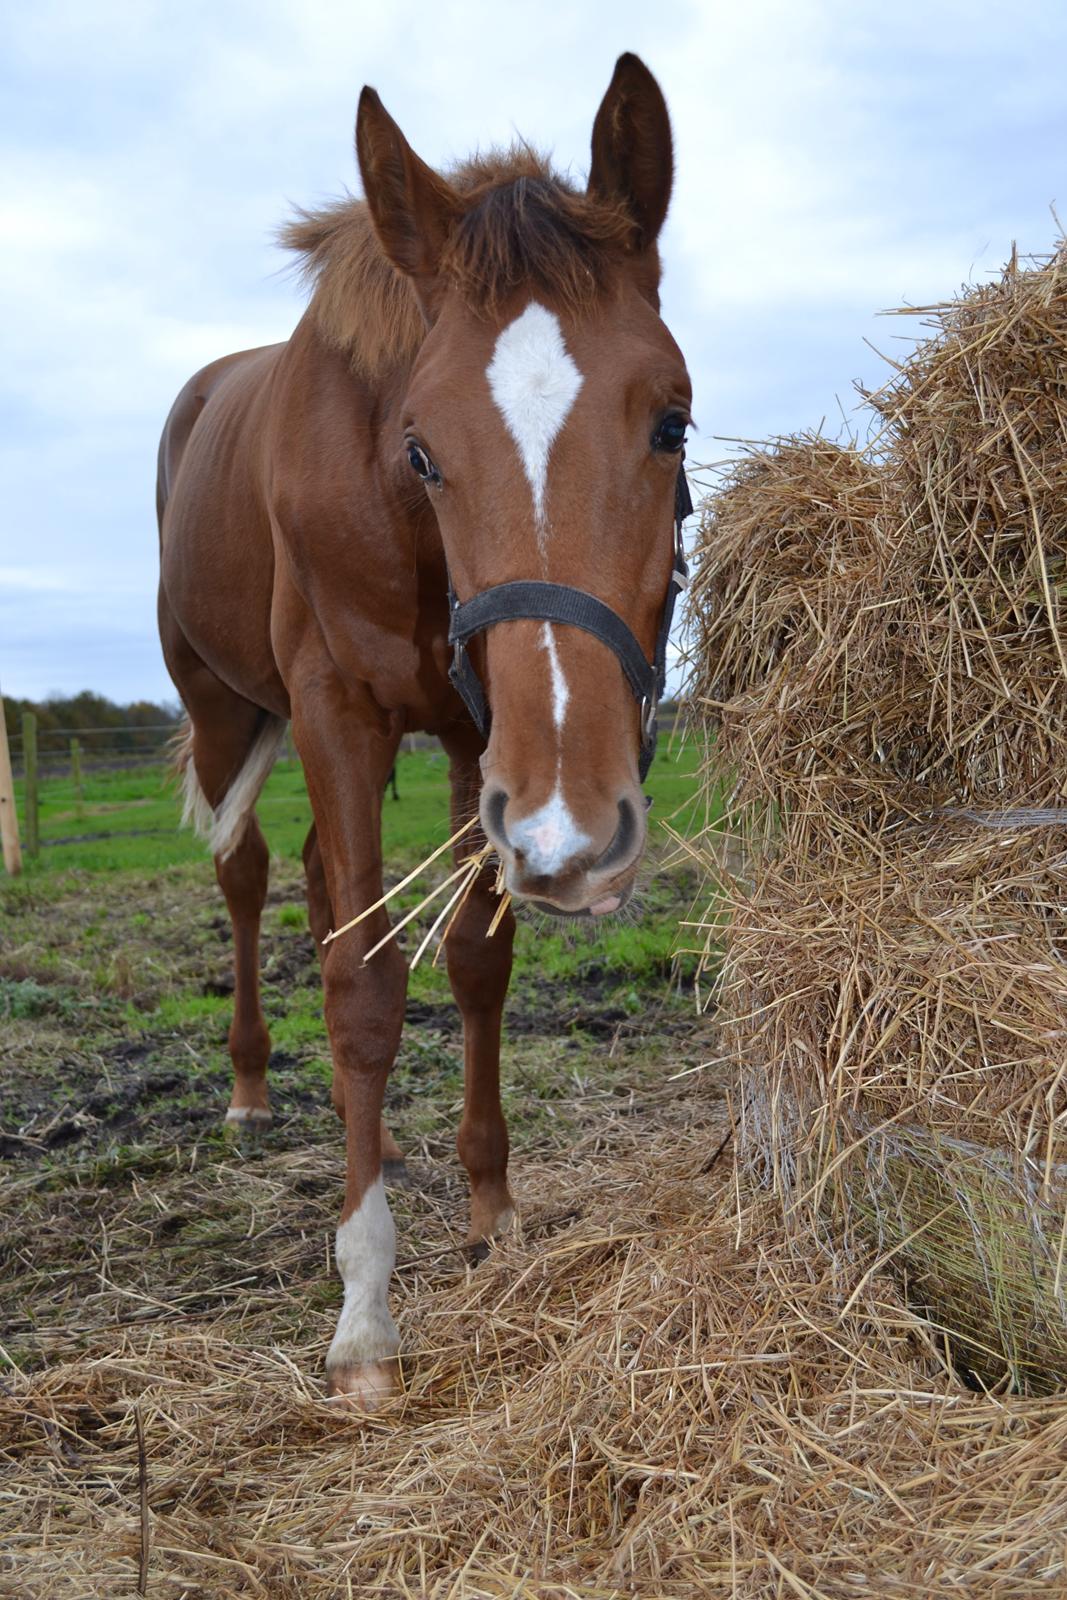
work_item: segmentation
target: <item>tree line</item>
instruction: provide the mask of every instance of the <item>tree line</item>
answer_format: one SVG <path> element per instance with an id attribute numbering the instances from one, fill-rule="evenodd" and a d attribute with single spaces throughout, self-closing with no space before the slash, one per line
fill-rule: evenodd
<path id="1" fill-rule="evenodd" d="M 21 739 L 23 712 L 30 711 L 36 714 L 39 746 L 44 750 L 83 734 L 110 734 L 106 741 L 109 749 L 132 751 L 158 749 L 169 727 L 177 728 L 183 714 L 179 705 L 140 700 L 121 705 L 89 689 L 72 696 L 51 695 L 40 701 L 16 698 L 4 698 L 4 713 L 7 732 L 13 742 Z"/>

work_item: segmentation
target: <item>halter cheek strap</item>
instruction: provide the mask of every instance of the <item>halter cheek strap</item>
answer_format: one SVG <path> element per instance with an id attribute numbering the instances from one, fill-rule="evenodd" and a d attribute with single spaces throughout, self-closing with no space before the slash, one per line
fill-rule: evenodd
<path id="1" fill-rule="evenodd" d="M 682 460 L 676 481 L 674 562 L 651 664 L 631 629 L 611 607 L 581 589 L 534 580 L 518 580 L 494 586 L 460 603 L 449 579 L 450 641 L 454 649 L 449 675 L 483 737 L 488 737 L 491 715 L 485 691 L 466 649 L 471 638 L 499 622 L 522 619 L 542 620 L 581 628 L 606 644 L 616 656 L 640 709 L 640 741 L 639 774 L 643 783 L 651 764 L 657 741 L 657 707 L 665 686 L 667 645 L 677 596 L 689 580 L 681 527 L 693 508 Z"/>

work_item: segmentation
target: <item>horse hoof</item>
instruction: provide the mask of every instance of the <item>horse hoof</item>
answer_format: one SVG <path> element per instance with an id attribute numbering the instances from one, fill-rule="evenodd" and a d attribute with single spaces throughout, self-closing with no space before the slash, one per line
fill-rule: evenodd
<path id="1" fill-rule="evenodd" d="M 372 1415 L 400 1392 L 398 1360 L 392 1360 L 340 1366 L 327 1370 L 327 1394 L 329 1403 Z"/>
<path id="2" fill-rule="evenodd" d="M 465 1244 L 466 1254 L 472 1266 L 482 1262 L 488 1257 L 492 1243 L 501 1239 L 516 1227 L 516 1213 L 513 1205 L 508 1204 L 488 1221 L 483 1220 L 485 1216 L 484 1211 L 478 1220 L 472 1219 L 472 1227 Z"/>
<path id="3" fill-rule="evenodd" d="M 266 1131 L 272 1125 L 273 1115 L 270 1109 L 254 1107 L 231 1107 L 226 1112 L 223 1127 L 224 1134 L 231 1139 L 254 1137 Z"/>
<path id="4" fill-rule="evenodd" d="M 382 1175 L 384 1183 L 394 1188 L 406 1188 L 411 1187 L 413 1181 L 405 1160 L 402 1157 L 398 1159 L 383 1159 L 382 1164 Z"/>

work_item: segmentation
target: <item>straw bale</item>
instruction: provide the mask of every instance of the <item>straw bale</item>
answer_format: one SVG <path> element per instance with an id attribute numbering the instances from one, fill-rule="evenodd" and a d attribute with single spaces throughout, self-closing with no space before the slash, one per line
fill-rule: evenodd
<path id="1" fill-rule="evenodd" d="M 714 725 L 717 736 L 715 777 L 728 768 L 736 808 L 748 808 L 747 821 L 786 819 L 801 837 L 828 805 L 868 824 L 884 817 L 900 787 L 886 757 L 886 743 L 903 720 L 906 691 L 896 631 L 883 624 L 898 562 L 899 533 L 885 472 L 855 449 L 803 434 L 743 457 L 724 472 L 721 488 L 704 506 L 691 602 L 690 699 Z"/>
<path id="2" fill-rule="evenodd" d="M 1067 911 L 1062 902 L 1067 828 L 996 832 L 960 820 L 952 825 L 907 826 L 850 868 L 835 858 L 770 857 L 752 882 L 732 886 L 730 943 L 722 980 L 724 1052 L 743 1067 L 742 1141 L 745 1159 L 786 1201 L 794 1226 L 826 1233 L 850 1251 L 872 1242 L 910 1274 L 914 1300 L 968 1349 L 968 1364 L 994 1382 L 1008 1367 L 1017 1382 L 1039 1389 L 1067 1381 L 1067 1301 L 1061 1286 L 1067 1189 Z"/>
<path id="3" fill-rule="evenodd" d="M 871 398 L 884 419 L 909 540 L 919 560 L 923 614 L 913 642 L 929 683 L 928 717 L 955 753 L 954 775 L 958 792 L 980 803 L 1055 804 L 1067 793 L 1067 247 L 1026 271 L 1014 256 L 1001 278 L 926 313 L 933 332 L 891 384 Z"/>
<path id="4" fill-rule="evenodd" d="M 1064 1270 L 1064 1219 L 1067 1208 L 1067 1164 L 1044 1167 L 1018 1158 L 1017 1153 L 932 1134 L 929 1129 L 900 1125 L 870 1130 L 831 1180 L 841 1192 L 833 1200 L 835 1214 L 853 1219 L 863 1247 L 873 1238 L 882 1263 L 890 1260 L 905 1270 L 909 1301 L 946 1333 L 963 1368 L 993 1386 L 1008 1377 L 1015 1388 L 1036 1393 L 1054 1392 L 1067 1384 L 1067 1286 Z"/>
<path id="5" fill-rule="evenodd" d="M 951 825 L 909 825 L 853 866 L 789 855 L 767 859 L 754 882 L 731 888 L 731 933 L 722 982 L 726 1036 L 749 1073 L 771 1074 L 805 1102 L 838 1111 L 861 1109 L 870 1121 L 920 1120 L 931 1129 L 993 1145 L 1009 1142 L 1026 1160 L 1046 1164 L 1067 1150 L 1067 909 L 1061 899 L 1067 864 L 1067 827 L 1001 833 L 961 821 Z"/>
<path id="6" fill-rule="evenodd" d="M 988 807 L 1051 807 L 1067 798 L 1067 299 L 1067 255 L 1061 252 L 1030 272 L 1013 263 L 1000 281 L 931 311 L 936 332 L 874 400 L 884 419 L 877 447 L 865 452 L 808 435 L 778 441 L 731 464 L 704 509 L 693 592 L 690 697 L 716 726 L 721 760 L 734 775 L 738 803 L 775 808 L 775 815 L 805 848 L 822 848 L 830 831 L 869 827 L 949 803 Z"/>
<path id="7" fill-rule="evenodd" d="M 908 1279 L 914 1299 L 964 1347 L 973 1371 L 1037 1388 L 1067 1382 L 1067 1307 L 1061 1285 L 1067 1194 L 1067 911 L 1062 900 L 1067 841 L 1067 493 L 1067 254 L 1062 251 L 1024 271 L 1014 259 L 1001 279 L 927 312 L 933 332 L 872 401 L 882 432 L 867 451 L 803 435 L 754 449 L 730 467 L 704 509 L 693 610 L 691 699 L 714 732 L 704 783 L 730 789 L 733 825 L 749 851 L 728 893 L 731 917 L 723 978 L 724 1054 L 743 1073 L 743 1157 L 777 1188 L 795 1228 L 819 1230 L 836 1247 L 877 1246 Z M 709 912 L 707 965 L 715 964 L 723 908 Z"/>

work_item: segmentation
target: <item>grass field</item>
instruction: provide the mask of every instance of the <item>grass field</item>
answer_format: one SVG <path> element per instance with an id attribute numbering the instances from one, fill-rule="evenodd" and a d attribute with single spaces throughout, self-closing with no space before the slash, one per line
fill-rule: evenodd
<path id="1" fill-rule="evenodd" d="M 232 1002 L 229 924 L 202 844 L 178 825 L 177 797 L 163 768 L 91 775 L 79 806 L 68 782 L 49 782 L 41 790 L 41 855 L 0 889 L 0 1016 L 4 1021 L 0 1154 L 9 1162 L 43 1164 L 56 1184 L 83 1182 L 85 1161 L 125 1171 L 192 1137 L 215 1139 L 228 1094 L 229 1066 L 225 1042 Z M 587 932 L 543 917 L 521 918 L 508 1014 L 505 1074 L 517 1141 L 566 1122 L 569 1087 L 592 1077 L 616 1082 L 622 1059 L 679 1069 L 690 1060 L 700 1028 L 688 979 L 694 965 L 678 929 L 699 886 L 691 868 L 675 860 L 663 822 L 684 833 L 696 826 L 695 751 L 683 745 L 660 753 L 646 786 L 654 801 L 650 845 L 636 912 Z M 272 1038 L 271 1091 L 286 1140 L 337 1138 L 328 1099 L 330 1069 L 315 951 L 307 929 L 299 855 L 310 818 L 300 767 L 285 761 L 273 773 L 258 808 L 272 854 L 272 882 L 263 925 L 263 999 Z M 411 978 L 407 1030 L 389 1093 L 390 1112 L 403 1143 L 436 1139 L 461 1096 L 459 1028 L 443 968 L 424 959 Z M 395 881 L 448 836 L 447 762 L 436 752 L 415 752 L 399 759 L 400 800 L 383 803 L 387 879 Z M 398 912 L 416 904 L 445 858 L 396 902 Z M 409 954 L 422 931 L 418 920 L 407 930 Z"/>
<path id="2" fill-rule="evenodd" d="M 161 765 L 126 770 L 90 772 L 84 779 L 82 805 L 78 807 L 71 779 L 50 779 L 40 787 L 40 828 L 43 850 L 38 860 L 25 863 L 28 876 L 35 877 L 71 867 L 84 871 L 146 871 L 204 860 L 204 846 L 187 830 L 179 829 L 179 805 L 168 769 Z M 448 835 L 447 759 L 439 750 L 418 750 L 398 756 L 399 802 L 387 796 L 383 808 L 383 844 L 386 861 L 397 866 L 424 855 Z M 297 861 L 310 823 L 310 810 L 299 762 L 284 759 L 277 764 L 256 807 L 273 856 Z M 645 788 L 653 800 L 653 825 L 669 820 L 683 833 L 693 825 L 698 811 L 695 795 L 696 750 L 692 744 L 680 741 L 658 753 Z M 16 797 L 24 830 L 22 784 L 16 784 Z"/>

